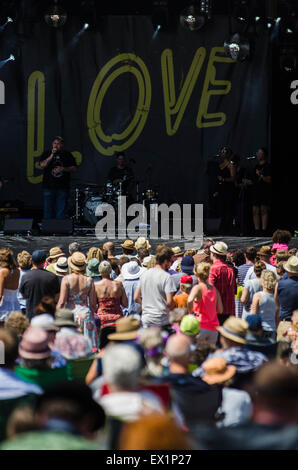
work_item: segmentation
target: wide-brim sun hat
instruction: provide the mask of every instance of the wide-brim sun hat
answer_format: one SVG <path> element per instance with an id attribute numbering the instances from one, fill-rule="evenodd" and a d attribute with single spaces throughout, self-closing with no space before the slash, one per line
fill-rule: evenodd
<path id="1" fill-rule="evenodd" d="M 41 314 L 32 318 L 31 323 L 31 327 L 37 328 L 35 327 L 41 328 L 47 331 L 57 331 L 60 329 L 54 324 L 55 320 L 54 319 L 51 315 L 47 314 Z"/>
<path id="2" fill-rule="evenodd" d="M 50 249 L 49 256 L 46 260 L 48 263 L 52 261 L 57 259 L 58 258 L 65 256 L 65 254 L 60 247 L 54 247 Z"/>
<path id="3" fill-rule="evenodd" d="M 126 280 L 130 280 L 139 279 L 142 273 L 146 270 L 144 267 L 140 267 L 138 263 L 135 261 L 131 261 L 126 263 L 122 266 L 122 270 L 121 273 L 125 281 Z"/>
<path id="4" fill-rule="evenodd" d="M 76 252 L 72 254 L 72 255 L 68 260 L 69 267 L 73 270 L 79 272 L 85 272 L 87 263 L 86 260 L 86 258 L 83 253 L 79 252 Z"/>
<path id="5" fill-rule="evenodd" d="M 205 373 L 205 374 L 201 379 L 210 385 L 220 384 L 228 380 L 234 376 L 236 372 L 236 367 L 232 365 L 228 365 L 225 359 L 221 357 L 217 357 L 206 360 L 202 365 L 202 367 Z"/>
<path id="6" fill-rule="evenodd" d="M 175 246 L 177 247 L 173 247 L 172 250 L 174 254 L 174 256 L 183 256 L 184 252 L 179 246 Z"/>
<path id="7" fill-rule="evenodd" d="M 86 276 L 91 277 L 98 277 L 100 276 L 98 268 L 99 268 L 100 262 L 97 258 L 93 258 L 89 260 L 89 261 L 86 268 Z"/>
<path id="8" fill-rule="evenodd" d="M 59 309 L 55 314 L 55 320 L 54 324 L 57 326 L 61 327 L 66 326 L 73 327 L 77 328 L 78 326 L 76 322 L 74 320 L 74 315 L 72 311 L 68 309 Z"/>
<path id="9" fill-rule="evenodd" d="M 134 242 L 131 240 L 126 240 L 122 245 L 121 243 L 121 247 L 127 250 L 134 251 L 135 247 L 134 246 Z"/>
<path id="10" fill-rule="evenodd" d="M 216 242 L 215 244 L 210 247 L 210 251 L 218 255 L 223 256 L 228 254 L 228 246 L 223 242 Z"/>
<path id="11" fill-rule="evenodd" d="M 119 319 L 116 323 L 116 332 L 109 335 L 108 334 L 108 339 L 112 341 L 131 340 L 135 339 L 138 335 L 138 332 L 140 328 L 140 322 L 138 319 L 131 317 L 124 317 Z"/>
<path id="12" fill-rule="evenodd" d="M 47 333 L 42 328 L 34 327 L 30 327 L 25 331 L 19 346 L 19 357 L 26 359 L 34 359 L 38 360 L 41 359 L 45 359 L 51 357 L 52 353 L 51 349 L 49 347 L 49 338 Z"/>
<path id="13" fill-rule="evenodd" d="M 217 327 L 217 329 L 222 336 L 235 342 L 242 344 L 246 344 L 246 335 L 249 327 L 248 323 L 244 320 L 231 316 L 226 320 L 222 326 Z"/>

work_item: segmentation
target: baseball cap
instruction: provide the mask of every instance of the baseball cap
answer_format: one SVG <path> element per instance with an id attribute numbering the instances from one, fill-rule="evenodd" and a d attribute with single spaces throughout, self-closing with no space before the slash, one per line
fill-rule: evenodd
<path id="1" fill-rule="evenodd" d="M 249 330 L 252 331 L 257 331 L 261 329 L 262 329 L 262 322 L 261 315 L 257 314 L 250 314 L 252 315 L 248 315 L 245 320 L 246 320 L 249 326 Z"/>
<path id="2" fill-rule="evenodd" d="M 197 318 L 193 315 L 185 315 L 182 319 L 180 326 L 180 331 L 186 335 L 193 336 L 197 335 L 199 332 L 199 322 Z"/>
<path id="3" fill-rule="evenodd" d="M 39 264 L 45 262 L 47 255 L 45 251 L 43 250 L 35 250 L 32 254 L 32 260 L 34 263 Z"/>
<path id="4" fill-rule="evenodd" d="M 193 284 L 193 278 L 189 275 L 185 275 L 181 277 L 180 282 L 180 283 L 185 284 Z"/>

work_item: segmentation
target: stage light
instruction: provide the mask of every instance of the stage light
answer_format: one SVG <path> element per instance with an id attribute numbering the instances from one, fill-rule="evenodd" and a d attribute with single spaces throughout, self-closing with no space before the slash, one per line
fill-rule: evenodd
<path id="1" fill-rule="evenodd" d="M 12 18 L 8 17 L 7 16 L 7 21 L 2 25 L 0 27 L 0 32 L 1 32 L 5 29 L 8 24 L 8 23 L 13 22 Z"/>
<path id="2" fill-rule="evenodd" d="M 259 22 L 260 21 L 260 17 L 258 16 L 256 16 L 255 19 L 256 22 Z"/>
<path id="3" fill-rule="evenodd" d="M 13 19 L 10 17 L 7 18 L 7 23 L 12 22 L 13 22 Z"/>
<path id="4" fill-rule="evenodd" d="M 15 60 L 15 56 L 12 54 L 11 54 L 8 60 L 10 60 L 14 61 Z"/>
<path id="5" fill-rule="evenodd" d="M 207 17 L 205 13 L 201 10 L 201 6 L 197 5 L 190 5 L 181 12 L 180 17 L 180 24 L 185 28 L 191 31 L 195 31 L 200 29 L 205 25 L 207 21 Z"/>
<path id="6" fill-rule="evenodd" d="M 87 23 L 85 23 L 84 26 L 84 30 L 88 29 L 89 28 L 89 24 Z"/>
<path id="7" fill-rule="evenodd" d="M 168 29 L 169 25 L 169 13 L 167 5 L 162 2 L 155 2 L 155 7 L 153 11 L 151 19 L 154 32 L 154 36 L 155 35 L 162 29 L 164 31 Z"/>
<path id="8" fill-rule="evenodd" d="M 250 53 L 250 46 L 249 41 L 245 38 L 240 36 L 240 34 L 236 33 L 230 38 L 230 40 L 229 41 L 225 41 L 224 44 L 224 48 L 226 55 L 234 60 L 241 62 L 242 62 L 248 58 Z"/>
<path id="9" fill-rule="evenodd" d="M 47 24 L 52 27 L 57 28 L 62 26 L 66 23 L 67 19 L 67 14 L 65 10 L 63 10 L 63 8 L 58 5 L 58 1 L 56 0 L 55 1 L 54 3 L 45 14 L 44 17 Z"/>

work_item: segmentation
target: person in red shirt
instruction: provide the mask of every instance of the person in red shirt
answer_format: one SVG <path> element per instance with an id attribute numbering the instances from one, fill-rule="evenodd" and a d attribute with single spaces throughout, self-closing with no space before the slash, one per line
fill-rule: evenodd
<path id="1" fill-rule="evenodd" d="M 235 315 L 235 275 L 232 267 L 226 263 L 226 257 L 228 253 L 228 246 L 223 242 L 218 242 L 210 248 L 210 255 L 212 263 L 213 263 L 210 270 L 209 281 L 210 284 L 214 285 L 219 292 L 223 303 L 223 313 L 217 315 L 221 326 L 230 315 Z"/>

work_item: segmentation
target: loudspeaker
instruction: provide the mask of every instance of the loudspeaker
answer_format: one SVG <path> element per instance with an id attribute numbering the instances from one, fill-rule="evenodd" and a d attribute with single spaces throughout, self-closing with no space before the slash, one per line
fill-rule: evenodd
<path id="1" fill-rule="evenodd" d="M 33 220 L 32 218 L 6 218 L 4 224 L 4 235 L 25 234 L 27 235 L 32 230 Z"/>
<path id="2" fill-rule="evenodd" d="M 73 233 L 73 220 L 71 219 L 43 219 L 42 222 L 41 228 L 41 232 L 42 234 L 53 235 L 63 235 L 61 234 L 69 235 Z"/>
<path id="3" fill-rule="evenodd" d="M 207 234 L 216 234 L 218 233 L 220 228 L 221 218 L 206 218 L 203 223 L 204 227 L 204 233 Z"/>

